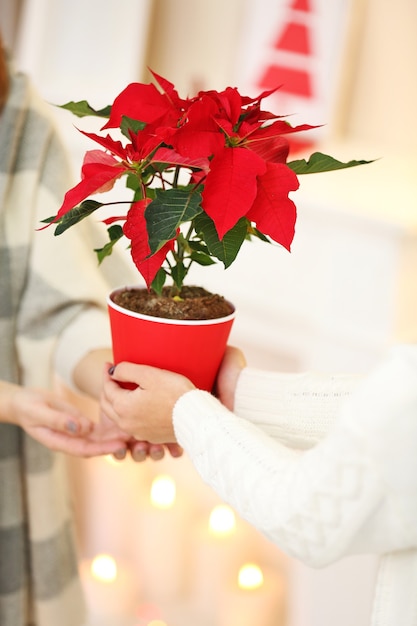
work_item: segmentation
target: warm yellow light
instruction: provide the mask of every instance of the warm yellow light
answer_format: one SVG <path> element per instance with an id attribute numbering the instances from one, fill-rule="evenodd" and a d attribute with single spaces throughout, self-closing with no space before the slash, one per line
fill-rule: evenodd
<path id="1" fill-rule="evenodd" d="M 160 475 L 153 480 L 151 487 L 150 497 L 153 505 L 159 508 L 170 508 L 174 504 L 176 495 L 176 486 L 174 480 L 170 476 L 164 475 Z"/>
<path id="2" fill-rule="evenodd" d="M 147 624 L 149 625 L 147 626 L 167 626 L 166 622 L 159 620 L 153 620 Z"/>
<path id="3" fill-rule="evenodd" d="M 235 514 L 229 506 L 221 504 L 214 507 L 209 518 L 209 528 L 211 533 L 217 536 L 229 535 L 235 530 L 236 526 Z"/>
<path id="4" fill-rule="evenodd" d="M 115 561 L 110 555 L 101 554 L 94 558 L 91 564 L 91 572 L 94 578 L 103 582 L 112 582 L 116 579 L 117 575 L 117 566 Z"/>
<path id="5" fill-rule="evenodd" d="M 120 461 L 119 461 L 111 454 L 107 454 L 109 455 L 105 455 L 105 460 L 111 465 L 116 465 L 120 466 Z"/>
<path id="6" fill-rule="evenodd" d="M 238 576 L 238 584 L 241 589 L 250 589 L 248 590 L 256 589 L 262 586 L 264 579 L 262 571 L 260 567 L 254 564 L 249 563 L 242 566 L 239 571 Z"/>

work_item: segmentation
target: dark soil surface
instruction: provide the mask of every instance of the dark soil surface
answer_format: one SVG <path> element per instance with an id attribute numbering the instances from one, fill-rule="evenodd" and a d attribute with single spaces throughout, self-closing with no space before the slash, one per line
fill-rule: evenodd
<path id="1" fill-rule="evenodd" d="M 192 286 L 182 287 L 179 297 L 171 297 L 169 287 L 164 287 L 162 295 L 159 296 L 151 290 L 136 288 L 132 288 L 121 291 L 114 295 L 113 300 L 119 306 L 142 314 L 171 319 L 192 320 L 215 319 L 229 315 L 234 311 L 234 307 L 221 296 L 211 293 L 200 287 Z"/>

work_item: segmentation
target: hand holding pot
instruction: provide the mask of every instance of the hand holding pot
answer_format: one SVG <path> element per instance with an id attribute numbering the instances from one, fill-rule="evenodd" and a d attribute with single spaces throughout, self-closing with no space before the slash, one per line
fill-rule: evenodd
<path id="1" fill-rule="evenodd" d="M 106 373 L 101 400 L 101 408 L 105 415 L 116 423 L 122 430 L 138 440 L 147 441 L 157 444 L 177 444 L 172 422 L 172 414 L 173 408 L 178 398 L 188 391 L 195 389 L 194 385 L 184 376 L 154 367 L 123 362 L 109 369 L 111 373 Z M 136 384 L 138 388 L 132 389 L 123 388 L 120 384 L 127 382 Z"/>
<path id="2" fill-rule="evenodd" d="M 174 406 L 181 395 L 196 388 L 192 382 L 182 375 L 154 367 L 123 362 L 106 372 L 101 400 L 101 407 L 105 415 L 112 420 L 124 431 L 136 439 L 146 440 L 155 443 L 170 443 L 176 441 L 172 418 Z M 222 403 L 232 411 L 235 389 L 239 375 L 246 363 L 243 353 L 239 349 L 228 346 L 219 370 L 215 387 L 215 391 Z M 124 383 L 135 383 L 127 388 Z"/>

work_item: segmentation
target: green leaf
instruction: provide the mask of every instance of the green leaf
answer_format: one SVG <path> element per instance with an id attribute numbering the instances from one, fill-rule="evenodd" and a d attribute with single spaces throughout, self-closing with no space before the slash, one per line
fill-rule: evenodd
<path id="1" fill-rule="evenodd" d="M 125 179 L 126 183 L 126 188 L 130 189 L 135 192 L 139 189 L 141 189 L 140 184 L 140 180 L 137 174 L 135 173 L 130 172 L 126 175 Z M 136 199 L 140 199 L 139 196 L 138 198 L 134 198 Z"/>
<path id="2" fill-rule="evenodd" d="M 119 239 L 123 237 L 123 228 L 119 225 L 113 225 L 107 229 L 109 237 L 109 242 L 101 248 L 93 250 L 96 252 L 99 264 L 103 261 L 105 257 L 111 255 L 113 248 L 115 244 Z"/>
<path id="3" fill-rule="evenodd" d="M 302 159 L 286 163 L 297 175 L 313 173 L 318 173 L 343 169 L 365 164 L 372 163 L 373 161 L 360 160 L 360 161 L 353 160 L 346 163 L 339 161 L 328 155 L 318 152 L 311 154 L 309 161 Z"/>
<path id="4" fill-rule="evenodd" d="M 89 104 L 86 100 L 78 101 L 79 102 L 71 101 L 62 105 L 55 105 L 60 108 L 68 110 L 76 116 L 79 117 L 94 116 L 98 117 L 109 118 L 111 110 L 111 106 L 109 105 L 100 110 L 96 110 L 92 107 Z"/>
<path id="5" fill-rule="evenodd" d="M 174 238 L 177 230 L 182 223 L 193 220 L 202 210 L 200 205 L 201 201 L 201 197 L 200 193 L 193 193 L 180 189 L 172 189 L 166 190 L 156 189 L 156 197 L 147 207 L 145 211 L 145 215 L 151 253 L 154 253 L 168 241 Z"/>
<path id="6" fill-rule="evenodd" d="M 44 220 L 40 220 L 41 222 L 46 224 L 54 222 L 56 219 L 56 215 L 54 215 L 47 218 L 42 219 Z"/>
<path id="7" fill-rule="evenodd" d="M 205 243 L 201 241 L 191 240 L 189 241 L 188 242 L 188 246 L 192 251 L 199 252 L 206 254 L 210 254 L 208 249 Z"/>
<path id="8" fill-rule="evenodd" d="M 56 228 L 54 232 L 55 235 L 59 235 L 66 231 L 69 228 L 88 216 L 104 204 L 93 200 L 87 200 L 82 202 L 79 206 L 75 207 L 69 211 L 62 217 L 60 219 Z"/>
<path id="9" fill-rule="evenodd" d="M 172 268 L 171 273 L 172 278 L 175 284 L 178 288 L 179 289 L 181 289 L 185 277 L 186 277 L 187 273 L 187 269 L 182 262 L 177 262 L 177 264 Z"/>
<path id="10" fill-rule="evenodd" d="M 206 266 L 215 264 L 215 262 L 211 257 L 209 254 L 206 254 L 202 252 L 192 252 L 190 256 L 191 260 L 194 262 L 198 263 L 199 265 Z"/>
<path id="11" fill-rule="evenodd" d="M 151 284 L 151 288 L 159 295 L 163 294 L 162 293 L 162 290 L 165 283 L 166 277 L 166 273 L 165 271 L 162 267 L 157 273 L 154 279 Z"/>
<path id="12" fill-rule="evenodd" d="M 219 239 L 213 220 L 207 214 L 203 213 L 195 219 L 195 230 L 199 233 L 206 243 L 210 253 L 221 261 L 227 269 L 233 263 L 240 249 L 242 244 L 246 238 L 248 226 L 248 222 L 246 218 L 241 218 L 234 227 L 226 233 L 222 240 Z"/>
<path id="13" fill-rule="evenodd" d="M 248 229 L 247 238 L 250 240 L 252 236 L 254 236 L 258 238 L 263 242 L 271 244 L 271 240 L 255 227 L 251 224 Z"/>
<path id="14" fill-rule="evenodd" d="M 120 126 L 121 132 L 129 139 L 131 139 L 129 130 L 136 134 L 140 130 L 144 130 L 142 129 L 146 127 L 146 123 L 130 118 L 126 116 L 122 116 L 122 120 Z"/>

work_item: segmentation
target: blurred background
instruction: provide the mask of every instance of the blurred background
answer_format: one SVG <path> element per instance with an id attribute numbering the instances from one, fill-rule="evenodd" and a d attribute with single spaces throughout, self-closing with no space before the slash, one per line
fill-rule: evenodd
<path id="1" fill-rule="evenodd" d="M 369 166 L 303 178 L 294 199 L 299 211 L 292 253 L 275 246 L 246 244 L 237 262 L 225 272 L 221 267 L 194 271 L 194 281 L 227 296 L 236 305 L 237 317 L 230 341 L 244 350 L 250 365 L 270 369 L 366 372 L 376 364 L 392 343 L 417 340 L 417 170 L 415 113 L 417 109 L 417 2 L 407 0 L 307 0 L 99 0 L 0 0 L 0 28 L 19 68 L 30 74 L 42 96 L 52 104 L 86 98 L 96 109 L 109 104 L 129 81 L 150 81 L 149 67 L 174 83 L 183 97 L 201 89 L 221 89 L 230 85 L 251 96 L 281 84 L 279 91 L 267 100 L 268 109 L 290 116 L 290 122 L 322 125 L 291 148 L 296 159 L 318 149 L 342 160 L 377 159 Z M 347 558 L 323 570 L 312 570 L 285 556 L 222 504 L 198 477 L 186 458 L 138 465 L 105 458 L 70 462 L 80 543 L 80 569 L 89 602 L 91 626 L 363 626 L 368 625 L 377 560 L 370 555 Z M 86 145 L 69 113 L 51 107 L 73 160 L 75 181 Z M 118 284 L 139 280 L 128 265 Z M 91 412 L 97 407 L 81 398 Z"/>

